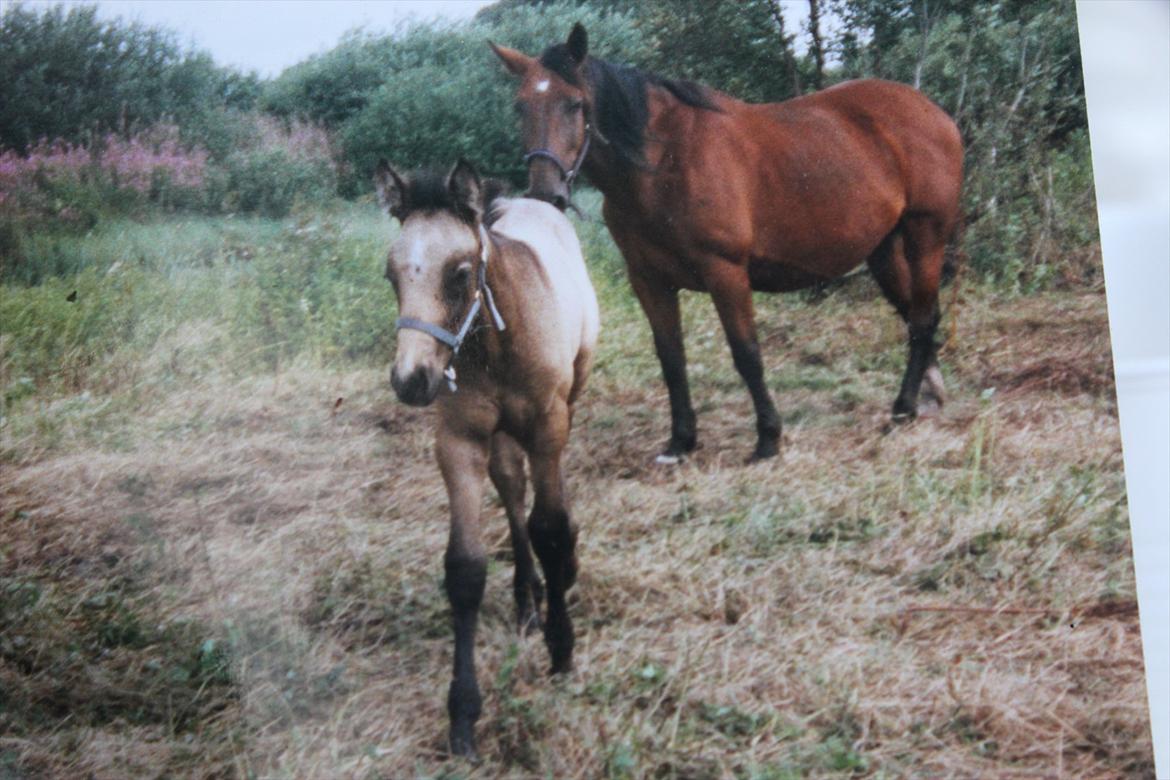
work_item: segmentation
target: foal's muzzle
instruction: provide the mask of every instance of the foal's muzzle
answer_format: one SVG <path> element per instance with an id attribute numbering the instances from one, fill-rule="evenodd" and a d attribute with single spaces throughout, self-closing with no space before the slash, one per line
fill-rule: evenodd
<path id="1" fill-rule="evenodd" d="M 417 367 L 405 377 L 400 376 L 396 368 L 391 370 L 391 384 L 399 400 L 411 406 L 424 407 L 432 403 L 437 395 L 440 384 L 441 374 L 429 371 L 422 367 Z"/>

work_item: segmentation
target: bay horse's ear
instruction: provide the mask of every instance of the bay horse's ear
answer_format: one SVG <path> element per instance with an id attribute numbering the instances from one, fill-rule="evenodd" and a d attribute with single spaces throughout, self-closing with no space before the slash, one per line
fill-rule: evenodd
<path id="1" fill-rule="evenodd" d="M 379 202 L 391 215 L 401 221 L 404 217 L 405 191 L 405 185 L 401 178 L 383 157 L 376 166 L 374 180 Z"/>
<path id="2" fill-rule="evenodd" d="M 534 62 L 533 58 L 529 57 L 518 51 L 504 46 L 499 46 L 490 41 L 488 43 L 492 50 L 512 74 L 518 76 L 523 76 L 528 70 Z"/>
<path id="3" fill-rule="evenodd" d="M 577 22 L 572 29 L 567 40 L 566 45 L 569 52 L 575 61 L 579 64 L 585 61 L 588 51 L 588 37 L 585 29 L 581 23 Z"/>
<path id="4" fill-rule="evenodd" d="M 481 217 L 483 210 L 483 198 L 481 182 L 477 173 L 472 165 L 467 160 L 460 158 L 451 171 L 447 179 L 447 188 L 457 206 L 473 221 L 478 221 Z"/>

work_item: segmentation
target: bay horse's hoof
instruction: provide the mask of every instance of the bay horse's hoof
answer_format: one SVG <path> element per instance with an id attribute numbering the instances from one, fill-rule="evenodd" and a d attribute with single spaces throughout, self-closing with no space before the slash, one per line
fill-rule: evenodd
<path id="1" fill-rule="evenodd" d="M 774 457 L 779 454 L 779 437 L 773 439 L 771 437 L 758 440 L 757 445 L 751 456 L 747 459 L 746 464 L 753 464 Z"/>
<path id="2" fill-rule="evenodd" d="M 686 457 L 685 454 L 676 454 L 668 451 L 660 454 L 654 458 L 655 465 L 671 466 L 678 465 L 685 461 Z"/>

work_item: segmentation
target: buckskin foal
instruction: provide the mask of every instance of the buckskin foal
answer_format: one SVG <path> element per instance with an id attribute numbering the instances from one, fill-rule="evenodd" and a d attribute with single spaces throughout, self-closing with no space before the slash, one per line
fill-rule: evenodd
<path id="1" fill-rule="evenodd" d="M 896 421 L 917 416 L 921 387 L 924 411 L 942 404 L 944 390 L 933 343 L 939 316 L 937 301 L 945 249 L 959 218 L 963 150 L 956 124 L 923 94 L 907 86 L 879 80 L 852 81 L 777 104 L 750 104 L 690 82 L 668 79 L 588 56 L 587 33 L 578 23 L 565 42 L 551 46 L 537 59 L 495 44 L 491 48 L 521 82 L 516 95 L 531 195 L 566 208 L 573 179 L 582 170 L 604 195 L 603 217 L 624 257 L 631 285 L 650 323 L 672 408 L 671 437 L 660 461 L 676 461 L 696 446 L 696 422 L 688 386 L 678 300 L 679 289 L 707 291 L 714 301 L 736 366 L 754 401 L 758 437 L 754 459 L 777 453 L 782 424 L 765 383 L 754 318 L 752 291 L 790 291 L 843 275 L 865 261 L 883 292 L 909 326 L 909 359 L 892 412 Z"/>
<path id="2" fill-rule="evenodd" d="M 455 644 L 453 680 L 449 688 L 450 748 L 455 754 L 474 755 L 474 726 L 482 706 L 474 668 L 474 635 L 488 565 L 479 521 L 485 476 L 491 477 L 508 516 L 515 559 L 514 595 L 521 631 L 538 623 L 543 588 L 533 566 L 529 540 L 544 570 L 548 610 L 542 627 L 555 674 L 570 668 L 574 639 L 564 597 L 576 576 L 576 526 L 570 519 L 560 463 L 570 430 L 573 404 L 585 384 L 599 328 L 599 311 L 574 230 L 563 214 L 545 202 L 527 199 L 490 199 L 473 168 L 461 160 L 446 177 L 423 172 L 404 180 L 383 160 L 374 175 L 380 201 L 403 226 L 389 253 L 386 273 L 395 290 L 399 307 L 397 353 L 390 380 L 400 400 L 415 407 L 437 402 L 436 456 L 450 499 L 450 535 L 445 557 L 445 586 L 453 611 Z M 523 521 L 527 455 L 535 499 L 526 527 Z"/>

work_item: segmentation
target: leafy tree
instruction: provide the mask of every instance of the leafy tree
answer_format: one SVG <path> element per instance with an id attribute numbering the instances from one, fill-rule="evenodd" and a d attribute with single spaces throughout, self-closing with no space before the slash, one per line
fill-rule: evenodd
<path id="1" fill-rule="evenodd" d="M 257 77 L 218 67 L 206 53 L 182 50 L 172 32 L 139 24 L 98 20 L 95 6 L 56 5 L 40 10 L 17 4 L 7 7 L 0 17 L 0 147 L 23 152 L 43 138 L 77 143 L 115 131 L 129 133 L 165 118 L 185 127 L 208 112 L 227 107 L 242 109 L 252 106 L 259 84 Z"/>

